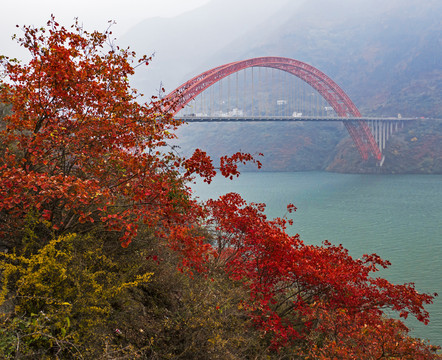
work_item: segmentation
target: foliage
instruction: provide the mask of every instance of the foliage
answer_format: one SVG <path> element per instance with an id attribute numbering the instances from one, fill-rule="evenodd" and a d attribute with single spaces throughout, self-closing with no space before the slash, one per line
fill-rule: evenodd
<path id="1" fill-rule="evenodd" d="M 298 237 L 286 235 L 287 218 L 268 220 L 263 213 L 264 204 L 247 204 L 238 194 L 229 194 L 204 204 L 195 202 L 186 183 L 196 174 L 209 183 L 218 170 L 205 152 L 198 149 L 188 159 L 179 157 L 167 147 L 177 123 L 164 109 L 174 105 L 154 98 L 148 103 L 140 104 L 137 92 L 130 87 L 128 78 L 134 71 L 135 53 L 113 46 L 109 33 L 87 32 L 75 23 L 71 32 L 52 19 L 48 24 L 49 30 L 26 27 L 19 43 L 31 52 L 31 61 L 24 65 L 4 57 L 0 58 L 6 80 L 0 86 L 0 102 L 11 105 L 11 112 L 4 117 L 0 131 L 0 193 L 1 297 L 2 308 L 0 349 L 3 357 L 72 358 L 248 358 L 285 357 L 310 359 L 344 356 L 356 358 L 362 354 L 352 349 L 357 343 L 368 358 L 380 356 L 413 356 L 417 359 L 436 359 L 432 347 L 409 338 L 403 323 L 385 318 L 384 309 L 392 309 L 404 318 L 410 314 L 426 324 L 429 317 L 423 306 L 432 302 L 432 295 L 418 293 L 412 284 L 396 285 L 369 275 L 389 263 L 372 254 L 360 259 L 352 259 L 344 248 L 327 243 L 320 247 L 305 245 Z M 219 172 L 227 178 L 239 175 L 237 164 L 251 162 L 260 167 L 260 162 L 250 155 L 242 152 L 221 158 Z M 138 64 L 148 64 L 149 58 L 142 57 Z M 296 209 L 289 204 L 288 213 Z"/>
<path id="2" fill-rule="evenodd" d="M 93 337 L 95 342 L 99 339 L 104 340 L 106 327 L 116 302 L 121 302 L 127 290 L 149 282 L 153 273 L 146 271 L 146 265 L 139 261 L 130 263 L 111 258 L 105 251 L 103 241 L 89 235 L 85 236 L 70 234 L 65 236 L 61 236 L 50 241 L 36 253 L 28 256 L 18 254 L 0 253 L 0 267 L 3 271 L 2 297 L 0 303 L 4 303 L 6 295 L 7 301 L 14 304 L 14 310 L 1 316 L 3 341 L 0 348 L 2 354 L 7 357 L 19 357 L 40 352 L 46 356 L 57 354 L 57 356 L 78 356 L 93 350 L 88 348 Z"/>
<path id="3" fill-rule="evenodd" d="M 176 254 L 162 249 L 158 263 L 151 258 L 154 274 L 152 281 L 134 294 L 134 302 L 125 312 L 119 315 L 123 321 L 120 329 L 125 336 L 124 344 L 134 344 L 143 351 L 145 358 L 160 359 L 217 359 L 264 358 L 271 353 L 264 342 L 262 343 L 259 331 L 253 327 L 251 321 L 242 305 L 243 300 L 248 294 L 241 284 L 228 279 L 223 271 L 210 269 L 204 274 L 196 273 L 191 277 L 176 269 Z"/>
<path id="4" fill-rule="evenodd" d="M 198 273 L 191 277 L 176 269 L 180 261 L 177 255 L 162 244 L 160 239 L 154 240 L 149 232 L 138 235 L 129 248 L 122 249 L 101 239 L 72 234 L 52 240 L 34 255 L 3 254 L 0 267 L 3 271 L 3 288 L 6 292 L 6 300 L 0 308 L 0 353 L 3 358 L 24 358 L 28 357 L 72 359 L 117 359 L 150 358 L 172 359 L 177 357 L 196 359 L 235 359 L 246 356 L 264 356 L 269 350 L 261 343 L 258 331 L 251 326 L 250 319 L 242 305 L 246 293 L 240 285 L 229 280 L 222 271 L 210 271 L 210 278 Z"/>
<path id="5" fill-rule="evenodd" d="M 23 65 L 3 56 L 2 63 L 7 80 L 0 89 L 0 102 L 12 104 L 12 114 L 4 118 L 7 127 L 0 134 L 5 145 L 0 162 L 1 182 L 0 186 L 1 212 L 3 216 L 15 218 L 14 228 L 10 228 L 0 225 L 0 235 L 10 237 L 30 210 L 38 211 L 42 219 L 49 220 L 57 233 L 83 231 L 100 226 L 109 232 L 118 232 L 123 246 L 127 246 L 136 234 L 139 222 L 166 230 L 161 221 L 182 222 L 183 213 L 175 210 L 186 208 L 189 216 L 193 216 L 192 205 L 187 197 L 178 195 L 186 192 L 184 178 L 177 175 L 183 160 L 169 152 L 162 150 L 177 123 L 169 114 L 161 112 L 166 102 L 152 100 L 148 105 L 137 103 L 137 92 L 130 87 L 128 77 L 134 73 L 135 54 L 128 50 L 123 50 L 110 44 L 110 33 L 88 33 L 75 24 L 71 32 L 60 26 L 52 19 L 48 24 L 49 30 L 24 27 L 25 35 L 19 41 L 31 54 L 32 58 L 29 64 Z M 142 57 L 137 63 L 148 63 L 150 58 Z M 104 51 L 107 42 L 111 50 Z"/>
<path id="6" fill-rule="evenodd" d="M 254 321 L 267 334 L 273 347 L 294 346 L 309 358 L 317 358 L 312 354 L 339 354 L 341 350 L 350 354 L 353 344 L 358 343 L 358 348 L 365 349 L 364 353 L 370 358 L 379 353 L 388 354 L 386 343 L 394 349 L 389 357 L 397 354 L 404 356 L 410 354 L 411 358 L 429 358 L 432 351 L 425 345 L 411 341 L 407 336 L 408 329 L 399 321 L 384 320 L 384 309 L 390 309 L 399 312 L 400 317 L 406 318 L 410 314 L 426 324 L 429 320 L 429 314 L 424 309 L 424 305 L 432 302 L 432 295 L 417 293 L 413 284 L 395 285 L 384 279 L 370 276 L 381 267 L 385 268 L 390 264 L 375 254 L 365 256 L 361 259 L 353 259 L 342 246 L 335 246 L 327 242 L 321 247 L 306 245 L 299 239 L 299 235 L 291 237 L 285 233 L 287 219 L 267 220 L 263 212 L 264 204 L 247 204 L 239 195 L 230 193 L 208 202 L 212 217 L 209 221 L 214 233 L 217 262 L 225 268 L 232 279 L 243 282 L 250 291 L 250 298 L 246 305 Z M 293 205 L 288 205 L 288 213 L 297 210 Z M 391 334 L 391 339 L 385 340 L 387 335 L 376 338 L 381 334 Z M 373 336 L 360 336 L 363 330 Z M 344 358 L 361 358 L 359 354 L 353 357 Z M 396 345 L 389 343 L 394 340 Z"/>
<path id="7" fill-rule="evenodd" d="M 401 321 L 392 319 L 380 318 L 374 319 L 371 324 L 365 323 L 364 316 L 358 316 L 350 319 L 345 311 L 329 312 L 322 314 L 321 321 L 324 321 L 325 325 L 333 328 L 333 332 L 328 334 L 326 337 L 314 338 L 319 334 L 313 334 L 312 339 L 314 339 L 312 346 L 309 350 L 308 359 L 319 359 L 323 360 L 336 358 L 366 360 L 373 359 L 406 359 L 410 360 L 425 359 L 437 359 L 441 357 L 437 355 L 437 347 L 429 345 L 427 342 L 407 336 L 408 330 Z"/>

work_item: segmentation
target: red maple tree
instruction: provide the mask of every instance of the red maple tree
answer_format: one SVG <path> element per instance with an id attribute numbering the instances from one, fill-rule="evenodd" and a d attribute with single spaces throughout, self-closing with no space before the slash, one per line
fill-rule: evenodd
<path id="1" fill-rule="evenodd" d="M 12 113 L 4 119 L 5 126 L 1 132 L 2 143 L 0 165 L 1 176 L 0 193 L 0 210 L 3 216 L 15 220 L 0 223 L 0 236 L 12 236 L 31 210 L 49 222 L 53 230 L 59 233 L 89 229 L 98 226 L 119 234 L 123 246 L 127 246 L 136 234 L 140 222 L 172 234 L 174 225 L 186 227 L 198 213 L 199 209 L 191 203 L 185 183 L 194 171 L 209 179 L 215 172 L 213 164 L 206 154 L 198 151 L 187 161 L 166 147 L 168 139 L 175 137 L 172 132 L 179 123 L 172 118 L 171 114 L 163 111 L 169 104 L 155 98 L 144 104 L 139 104 L 140 95 L 130 86 L 128 77 L 133 74 L 136 66 L 150 63 L 148 56 L 136 60 L 134 52 L 114 46 L 111 41 L 111 33 L 87 32 L 76 23 L 70 32 L 52 19 L 48 24 L 49 30 L 24 27 L 24 38 L 18 39 L 19 43 L 30 51 L 31 59 L 27 65 L 3 57 L 1 61 L 7 79 L 0 88 L 0 101 L 12 105 Z M 251 159 L 249 154 L 234 154 L 225 172 L 226 177 L 236 173 L 235 162 Z M 187 170 L 183 177 L 179 175 L 184 165 Z"/>
<path id="2" fill-rule="evenodd" d="M 322 246 L 305 245 L 297 236 L 287 236 L 286 227 L 289 220 L 280 218 L 268 220 L 263 212 L 265 204 L 248 204 L 237 194 L 231 193 L 207 202 L 211 217 L 208 223 L 213 232 L 213 244 L 216 251 L 216 262 L 225 268 L 231 278 L 243 282 L 249 288 L 250 298 L 245 305 L 258 326 L 267 334 L 271 334 L 271 343 L 276 348 L 290 345 L 310 359 L 388 359 L 392 358 L 409 359 L 426 359 L 439 358 L 435 354 L 436 348 L 408 336 L 408 329 L 401 321 L 389 319 L 384 311 L 388 309 L 399 312 L 400 317 L 406 318 L 410 314 L 427 325 L 430 316 L 423 306 L 432 303 L 433 295 L 418 293 L 413 284 L 395 285 L 382 278 L 372 276 L 380 267 L 385 268 L 391 264 L 375 254 L 364 255 L 362 259 L 353 259 L 341 245 L 336 246 L 326 241 Z M 297 210 L 291 203 L 288 207 L 288 213 Z"/>

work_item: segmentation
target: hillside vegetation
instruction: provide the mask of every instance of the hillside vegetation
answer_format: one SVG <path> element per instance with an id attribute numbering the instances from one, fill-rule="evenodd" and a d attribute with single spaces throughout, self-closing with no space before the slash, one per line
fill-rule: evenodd
<path id="1" fill-rule="evenodd" d="M 390 137 L 383 152 L 385 159 L 383 166 L 379 168 L 373 158 L 363 162 L 354 143 L 343 125 L 335 122 L 329 124 L 319 123 L 285 123 L 223 124 L 218 123 L 208 124 L 199 124 L 195 123 L 183 125 L 178 132 L 178 139 L 173 143 L 178 146 L 177 151 L 184 155 L 191 154 L 196 147 L 204 148 L 208 153 L 216 158 L 220 156 L 227 151 L 245 151 L 253 154 L 261 152 L 264 156 L 260 159 L 263 165 L 262 171 L 300 171 L 323 170 L 347 173 L 374 173 L 397 174 L 405 173 L 426 174 L 442 174 L 442 121 L 431 121 L 419 120 L 412 123 L 408 123 Z M 256 171 L 252 166 L 241 168 L 246 171 Z"/>
<path id="2" fill-rule="evenodd" d="M 375 173 L 396 174 L 442 174 L 442 121 L 434 122 L 421 120 L 412 124 L 408 124 L 393 135 L 386 143 L 386 148 L 382 151 L 385 158 L 384 164 L 381 168 L 377 167 L 374 161 L 363 162 L 357 152 L 350 138 L 342 140 L 335 150 L 335 155 L 333 161 L 328 164 L 327 170 L 336 172 L 355 173 Z"/>

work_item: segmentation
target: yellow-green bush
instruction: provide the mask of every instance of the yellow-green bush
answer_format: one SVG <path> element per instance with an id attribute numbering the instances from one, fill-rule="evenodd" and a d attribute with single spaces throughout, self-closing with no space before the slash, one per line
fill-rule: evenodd
<path id="1" fill-rule="evenodd" d="M 127 289 L 149 282 L 152 275 L 143 268 L 143 262 L 135 261 L 131 263 L 120 259 L 113 259 L 104 248 L 104 241 L 90 236 L 82 236 L 75 234 L 70 234 L 53 239 L 36 253 L 25 256 L 19 253 L 0 253 L 0 265 L 2 281 L 0 303 L 3 309 L 0 320 L 0 357 L 11 358 L 40 353 L 39 358 L 58 356 L 62 358 L 75 358 L 104 350 L 97 348 L 97 344 L 106 344 L 105 340 L 113 330 L 108 322 L 116 303 L 125 301 Z"/>

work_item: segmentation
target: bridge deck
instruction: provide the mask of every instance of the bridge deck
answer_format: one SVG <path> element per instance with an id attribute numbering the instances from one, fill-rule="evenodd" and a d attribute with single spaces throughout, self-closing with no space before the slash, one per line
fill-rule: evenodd
<path id="1" fill-rule="evenodd" d="M 367 121 L 408 121 L 433 120 L 442 121 L 442 119 L 426 118 L 408 118 L 386 117 L 330 117 L 308 116 L 301 116 L 297 117 L 289 116 L 220 116 L 178 116 L 176 118 L 185 122 L 191 123 L 194 122 L 302 122 L 334 121 L 338 122 Z"/>

